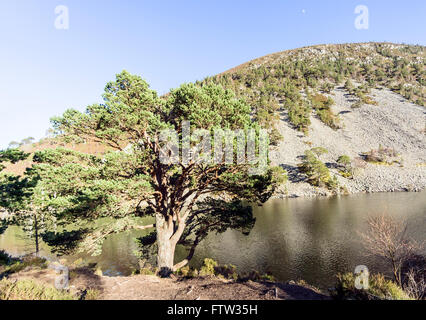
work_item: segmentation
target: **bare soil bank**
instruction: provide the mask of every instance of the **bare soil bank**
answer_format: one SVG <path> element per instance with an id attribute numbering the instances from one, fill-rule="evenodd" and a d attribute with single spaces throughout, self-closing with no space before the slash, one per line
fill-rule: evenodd
<path id="1" fill-rule="evenodd" d="M 175 277 L 164 279 L 148 275 L 137 275 L 129 277 L 113 277 L 99 276 L 86 269 L 76 269 L 71 272 L 70 291 L 83 296 L 86 289 L 96 289 L 99 293 L 98 300 L 324 300 L 330 298 L 315 288 L 294 283 L 255 282 L 251 281 L 243 282 L 238 282 L 216 278 L 199 278 L 187 279 Z M 56 275 L 51 269 L 28 269 L 12 275 L 8 279 L 30 279 L 48 286 L 53 286 Z"/>

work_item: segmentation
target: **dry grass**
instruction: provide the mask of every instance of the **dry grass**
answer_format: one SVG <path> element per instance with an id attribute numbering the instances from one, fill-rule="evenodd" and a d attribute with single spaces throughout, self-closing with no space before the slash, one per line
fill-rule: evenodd
<path id="1" fill-rule="evenodd" d="M 49 149 L 55 149 L 61 147 L 88 154 L 99 155 L 103 154 L 107 151 L 107 147 L 95 142 L 87 142 L 83 144 L 76 144 L 59 142 L 57 139 L 51 138 L 46 138 L 36 143 L 29 145 L 25 145 L 19 148 L 23 151 L 32 154 L 29 158 L 16 164 L 6 163 L 5 166 L 4 172 L 17 175 L 23 175 L 26 169 L 31 167 L 33 163 L 32 159 L 35 152 L 41 151 Z"/>

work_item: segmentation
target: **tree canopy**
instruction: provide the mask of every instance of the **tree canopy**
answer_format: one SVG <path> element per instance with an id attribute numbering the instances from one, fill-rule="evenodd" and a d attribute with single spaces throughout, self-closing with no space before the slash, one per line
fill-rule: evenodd
<path id="1" fill-rule="evenodd" d="M 213 150 L 200 153 L 196 146 L 201 143 L 199 132 L 212 139 L 212 145 L 224 144 L 227 138 L 213 139 L 216 130 L 239 130 L 247 140 L 251 132 L 259 133 L 262 127 L 251 117 L 252 109 L 243 99 L 238 99 L 232 91 L 213 84 L 203 85 L 185 84 L 162 98 L 141 78 L 124 71 L 106 85 L 102 103 L 88 106 L 85 112 L 69 109 L 60 117 L 53 118 L 52 122 L 57 138 L 76 143 L 94 142 L 106 145 L 108 150 L 102 155 L 91 155 L 61 148 L 36 152 L 33 158 L 34 164 L 26 173 L 26 179 L 36 179 L 36 188 L 40 193 L 38 211 L 47 213 L 57 221 L 78 224 L 85 229 L 90 222 L 103 217 L 113 218 L 115 222 L 104 227 L 92 229 L 82 241 L 82 247 L 98 254 L 104 238 L 111 233 L 132 229 L 156 228 L 150 239 L 155 239 L 157 250 L 157 267 L 166 274 L 185 264 L 193 256 L 193 250 L 189 248 L 188 258 L 179 264 L 174 264 L 174 250 L 179 242 L 193 249 L 210 230 L 222 233 L 229 226 L 243 228 L 253 222 L 249 204 L 242 204 L 243 200 L 253 203 L 264 203 L 273 193 L 276 187 L 286 179 L 285 172 L 279 168 L 266 167 L 264 172 L 253 174 L 250 170 L 257 164 L 244 153 L 245 161 L 241 162 L 234 156 L 226 161 L 226 154 L 220 154 L 219 160 L 213 156 Z M 160 137 L 165 130 L 176 132 L 178 155 L 185 160 L 166 162 L 162 161 L 161 154 L 168 151 L 168 142 Z M 140 226 L 138 218 L 151 215 L 155 217 L 155 225 Z M 255 154 L 260 159 L 260 139 L 256 136 Z M 237 149 L 237 138 L 233 136 L 230 149 Z M 210 160 L 199 161 L 202 153 Z M 186 128 L 184 123 L 189 123 L 190 127 Z M 185 134 L 190 132 L 190 139 Z"/>

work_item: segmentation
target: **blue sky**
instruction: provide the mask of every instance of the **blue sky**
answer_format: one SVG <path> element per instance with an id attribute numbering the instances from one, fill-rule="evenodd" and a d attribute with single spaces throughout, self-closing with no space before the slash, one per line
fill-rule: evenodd
<path id="1" fill-rule="evenodd" d="M 29 137 L 42 138 L 50 125 L 49 118 L 58 115 L 68 108 L 83 110 L 88 105 L 100 101 L 104 85 L 123 69 L 142 76 L 158 93 L 164 93 L 182 83 L 195 81 L 221 72 L 252 59 L 274 52 L 315 44 L 375 41 L 385 41 L 426 45 L 426 4 L 425 0 L 409 1 L 371 0 L 355 1 L 350 0 L 272 1 L 209 0 L 152 1 L 122 0 L 0 0 L 0 149 L 7 147 L 10 141 Z M 369 10 L 369 30 L 357 30 L 354 25 L 356 16 L 354 12 L 356 5 L 366 5 Z M 60 4 L 69 8 L 69 30 L 57 30 L 54 25 L 56 17 L 54 10 Z"/>

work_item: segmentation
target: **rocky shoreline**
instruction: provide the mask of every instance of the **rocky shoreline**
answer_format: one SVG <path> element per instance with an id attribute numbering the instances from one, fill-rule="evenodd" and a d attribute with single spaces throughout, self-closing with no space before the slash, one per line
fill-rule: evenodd
<path id="1" fill-rule="evenodd" d="M 426 181 L 425 168 L 411 168 L 409 169 L 389 167 L 378 165 L 370 165 L 363 174 L 353 179 L 345 179 L 335 173 L 341 186 L 345 187 L 345 191 L 341 191 L 337 194 L 344 195 L 373 193 L 398 192 L 421 192 L 426 190 Z M 326 189 L 312 186 L 305 182 L 301 182 L 295 183 L 289 182 L 283 187 L 277 191 L 273 198 L 277 198 L 320 197 L 328 197 L 336 195 L 336 193 Z"/>
<path id="2" fill-rule="evenodd" d="M 389 190 L 377 189 L 378 190 L 370 189 L 365 191 L 361 191 L 340 193 L 335 193 L 328 190 L 318 188 L 311 190 L 294 190 L 290 192 L 284 190 L 282 191 L 280 190 L 273 195 L 270 199 L 278 199 L 305 198 L 312 198 L 331 197 L 339 195 L 344 195 L 342 196 L 349 195 L 365 194 L 376 193 L 384 193 L 407 192 L 417 192 L 419 193 L 424 191 L 426 189 L 407 189 L 403 188 L 401 189 L 397 189 L 391 186 Z"/>

